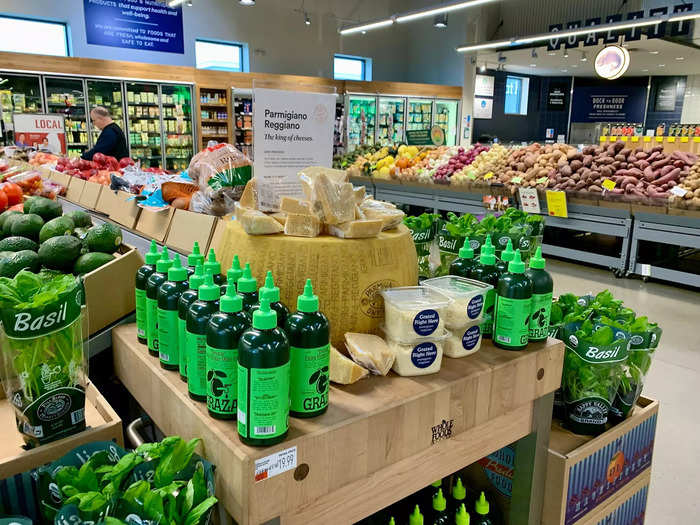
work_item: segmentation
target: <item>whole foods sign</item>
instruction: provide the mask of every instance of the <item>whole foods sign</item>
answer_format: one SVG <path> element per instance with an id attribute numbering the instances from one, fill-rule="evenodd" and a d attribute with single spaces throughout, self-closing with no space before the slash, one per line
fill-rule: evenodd
<path id="1" fill-rule="evenodd" d="M 618 78 L 626 72 L 630 64 L 630 55 L 626 48 L 619 46 L 607 46 L 600 51 L 596 56 L 594 66 L 596 73 L 601 77 L 610 80 Z"/>

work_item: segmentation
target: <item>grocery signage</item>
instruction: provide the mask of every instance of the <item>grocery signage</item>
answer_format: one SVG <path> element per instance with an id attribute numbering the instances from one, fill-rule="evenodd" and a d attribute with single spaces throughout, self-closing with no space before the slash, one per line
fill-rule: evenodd
<path id="1" fill-rule="evenodd" d="M 482 96 L 493 97 L 494 89 L 495 77 L 488 75 L 481 75 L 477 74 L 475 77 L 475 85 L 474 96 Z"/>
<path id="2" fill-rule="evenodd" d="M 57 154 L 59 153 L 66 154 L 66 139 L 64 121 L 64 115 L 42 114 L 13 114 L 14 135 L 15 145 L 23 147 L 31 147 Z"/>
<path id="3" fill-rule="evenodd" d="M 84 0 L 84 9 L 87 43 L 91 44 L 142 50 L 184 54 L 182 7 L 173 8 L 155 0 Z"/>
<path id="4" fill-rule="evenodd" d="M 490 98 L 474 97 L 473 104 L 473 115 L 475 119 L 492 119 L 493 103 L 493 99 Z"/>
<path id="5" fill-rule="evenodd" d="M 413 145 L 420 146 L 429 145 L 440 146 L 445 144 L 445 131 L 439 126 L 436 125 L 429 129 L 413 130 L 406 130 L 406 141 L 407 145 Z"/>
<path id="6" fill-rule="evenodd" d="M 660 83 L 657 88 L 655 99 L 654 110 L 657 111 L 675 111 L 678 87 L 676 78 L 667 78 L 661 77 L 659 81 Z"/>
<path id="7" fill-rule="evenodd" d="M 646 85 L 647 77 L 640 77 L 639 81 L 635 84 L 631 78 L 626 81 L 624 85 L 606 81 L 588 82 L 578 81 L 574 90 L 571 108 L 571 122 L 644 122 L 647 89 Z"/>
<path id="8" fill-rule="evenodd" d="M 304 198 L 302 187 L 298 174 L 301 170 L 310 166 L 331 166 L 333 153 L 333 133 L 335 114 L 335 94 L 302 92 L 262 88 L 254 88 L 253 140 L 254 148 L 254 175 L 257 180 L 257 187 L 260 209 L 270 211 L 278 209 L 280 197 L 285 196 Z"/>
<path id="9" fill-rule="evenodd" d="M 569 87 L 569 83 L 559 83 L 553 82 L 549 85 L 547 97 L 547 109 L 550 111 L 562 111 L 566 109 L 566 98 Z"/>
<path id="10" fill-rule="evenodd" d="M 548 43 L 548 50 L 557 50 L 563 45 L 567 48 L 576 48 L 582 41 L 584 46 L 597 46 L 601 40 L 605 43 L 618 43 L 620 35 L 627 41 L 640 40 L 644 33 L 648 39 L 655 38 L 661 38 L 669 35 L 674 36 L 688 35 L 691 31 L 691 20 L 685 20 L 671 23 L 663 22 L 644 27 L 636 27 L 625 30 L 613 30 L 604 32 L 590 33 L 562 38 L 556 36 L 556 33 L 607 24 L 639 20 L 692 11 L 693 3 L 689 2 L 671 7 L 667 6 L 629 12 L 623 20 L 623 14 L 615 14 L 607 15 L 604 20 L 600 17 L 549 25 L 549 32 L 553 34 Z"/>
<path id="11" fill-rule="evenodd" d="M 594 65 L 595 72 L 601 77 L 610 80 L 618 78 L 626 72 L 630 64 L 630 56 L 628 50 L 623 47 L 614 45 L 605 47 L 599 51 L 595 58 Z"/>

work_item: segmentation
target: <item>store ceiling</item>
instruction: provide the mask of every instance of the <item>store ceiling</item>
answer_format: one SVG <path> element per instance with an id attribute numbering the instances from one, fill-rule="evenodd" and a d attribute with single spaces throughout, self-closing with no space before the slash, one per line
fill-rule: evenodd
<path id="1" fill-rule="evenodd" d="M 511 72 L 547 76 L 595 76 L 594 65 L 595 56 L 604 45 L 547 52 L 546 46 L 508 51 L 501 53 L 506 58 L 505 62 L 498 62 L 499 52 L 479 52 L 476 66 L 486 65 L 488 69 L 496 69 L 499 64 L 504 64 L 504 69 Z M 623 43 L 630 53 L 631 64 L 625 76 L 668 75 L 700 74 L 700 48 L 660 39 L 644 40 Z M 585 52 L 587 60 L 581 61 Z M 538 57 L 533 58 L 533 49 Z M 568 59 L 563 55 L 568 51 Z"/>

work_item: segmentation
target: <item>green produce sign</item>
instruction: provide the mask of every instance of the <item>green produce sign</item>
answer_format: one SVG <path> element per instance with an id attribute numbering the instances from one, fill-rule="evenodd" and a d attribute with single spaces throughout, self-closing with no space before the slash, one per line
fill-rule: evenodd
<path id="1" fill-rule="evenodd" d="M 443 129 L 439 126 L 433 126 L 432 128 L 419 130 L 406 130 L 406 140 L 408 145 L 414 145 L 419 146 L 432 145 L 439 146 L 445 144 L 445 134 Z"/>

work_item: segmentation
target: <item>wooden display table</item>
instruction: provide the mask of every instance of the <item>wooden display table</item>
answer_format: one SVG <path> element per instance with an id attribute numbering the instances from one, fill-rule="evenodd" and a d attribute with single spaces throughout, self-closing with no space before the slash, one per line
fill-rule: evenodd
<path id="1" fill-rule="evenodd" d="M 289 437 L 281 444 L 266 448 L 250 448 L 239 441 L 234 422 L 217 421 L 208 416 L 205 404 L 191 400 L 177 372 L 164 371 L 137 340 L 135 325 L 123 325 L 113 330 L 114 363 L 116 374 L 157 425 L 165 434 L 203 438 L 205 456 L 216 465 L 216 493 L 227 512 L 241 525 L 264 523 L 298 524 L 355 522 L 511 443 L 518 441 L 510 523 L 539 523 L 551 419 L 552 393 L 560 384 L 564 344 L 554 339 L 531 345 L 526 352 L 501 351 L 485 341 L 478 353 L 463 359 L 444 358 L 440 373 L 416 378 L 373 377 L 345 387 L 331 386 L 329 410 L 323 416 L 309 420 L 291 419 Z M 256 461 L 295 447 L 297 467 L 256 482 Z"/>

